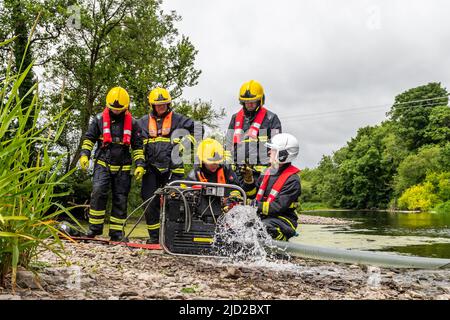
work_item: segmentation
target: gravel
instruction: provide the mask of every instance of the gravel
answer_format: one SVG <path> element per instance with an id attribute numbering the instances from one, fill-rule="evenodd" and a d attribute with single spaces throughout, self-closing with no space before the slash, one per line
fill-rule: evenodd
<path id="1" fill-rule="evenodd" d="M 111 300 L 174 299 L 186 300 L 193 299 L 333 299 L 427 299 L 448 300 L 450 296 L 450 271 L 422 271 L 391 269 L 382 269 L 362 266 L 320 262 L 293 258 L 288 262 L 267 261 L 256 263 L 233 263 L 215 259 L 172 256 L 159 251 L 150 251 L 90 243 L 66 243 L 68 266 L 50 253 L 42 254 L 38 260 L 51 267 L 40 269 L 36 279 L 33 273 L 21 272 L 21 279 L 28 279 L 21 282 L 14 295 L 10 288 L 0 288 L 0 300 L 23 299 Z"/>

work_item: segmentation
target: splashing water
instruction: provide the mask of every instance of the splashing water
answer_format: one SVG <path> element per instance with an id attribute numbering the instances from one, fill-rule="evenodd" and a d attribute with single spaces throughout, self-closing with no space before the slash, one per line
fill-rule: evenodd
<path id="1" fill-rule="evenodd" d="M 221 256 L 229 258 L 224 263 L 231 263 L 235 265 L 241 265 L 257 267 L 270 267 L 274 269 L 289 269 L 288 264 L 284 261 L 278 260 L 280 253 L 273 250 L 272 240 L 260 218 L 258 217 L 256 208 L 249 206 L 236 206 L 218 220 L 213 247 L 216 253 Z M 284 252 L 283 258 L 288 260 L 291 258 Z"/>

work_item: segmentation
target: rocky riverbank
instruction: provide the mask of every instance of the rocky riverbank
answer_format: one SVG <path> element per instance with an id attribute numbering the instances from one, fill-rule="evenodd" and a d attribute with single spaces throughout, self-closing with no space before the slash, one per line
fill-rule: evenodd
<path id="1" fill-rule="evenodd" d="M 330 217 L 313 216 L 309 215 L 305 214 L 300 214 L 299 217 L 298 223 L 300 224 L 325 225 L 348 225 L 356 223 L 355 221 Z"/>
<path id="2" fill-rule="evenodd" d="M 122 246 L 112 246 L 90 243 L 66 243 L 67 259 L 71 267 L 66 266 L 53 255 L 45 253 L 38 259 L 41 267 L 38 281 L 31 272 L 19 271 L 18 287 L 14 296 L 9 288 L 0 288 L 0 299 L 103 299 L 107 300 L 126 299 L 294 299 L 450 299 L 450 271 L 422 271 L 369 268 L 362 266 L 326 263 L 296 259 L 286 262 L 275 262 L 265 261 L 258 263 L 233 264 L 213 259 L 171 256 L 160 251 L 133 250 Z"/>

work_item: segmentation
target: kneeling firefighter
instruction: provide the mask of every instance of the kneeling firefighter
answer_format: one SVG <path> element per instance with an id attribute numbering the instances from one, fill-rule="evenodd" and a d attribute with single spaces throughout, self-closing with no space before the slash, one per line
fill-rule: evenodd
<path id="1" fill-rule="evenodd" d="M 213 183 L 230 184 L 238 185 L 238 180 L 236 175 L 230 167 L 224 165 L 224 150 L 222 145 L 214 139 L 209 138 L 204 140 L 198 145 L 197 156 L 200 163 L 199 165 L 194 167 L 188 175 L 187 180 L 192 181 L 209 182 Z"/>
<path id="2" fill-rule="evenodd" d="M 89 215 L 89 228 L 87 236 L 92 238 L 102 234 L 106 211 L 109 190 L 112 189 L 112 204 L 109 233 L 112 241 L 123 241 L 123 225 L 127 217 L 127 204 L 131 183 L 131 177 L 130 173 L 132 162 L 132 157 L 130 151 L 130 145 L 133 152 L 133 157 L 136 165 L 135 174 L 136 179 L 141 179 L 144 173 L 144 157 L 143 144 L 140 127 L 129 111 L 130 98 L 126 90 L 120 87 L 115 87 L 108 92 L 106 99 L 106 106 L 103 112 L 96 115 L 89 127 L 83 141 L 80 160 L 80 165 L 83 170 L 87 170 L 91 153 L 95 144 L 98 144 L 94 157 L 93 188 L 91 196 Z"/>
<path id="3" fill-rule="evenodd" d="M 141 193 L 143 201 L 150 199 L 158 188 L 162 187 L 171 181 L 178 180 L 182 180 L 184 173 L 183 163 L 175 163 L 172 158 L 172 151 L 174 151 L 174 147 L 178 145 L 181 150 L 189 144 L 195 144 L 194 131 L 195 125 L 193 120 L 171 110 L 172 99 L 167 89 L 161 88 L 156 88 L 149 93 L 148 101 L 151 108 L 150 114 L 146 115 L 139 120 L 144 141 L 144 147 L 146 158 L 146 172 L 143 178 Z M 160 199 L 156 196 L 145 208 L 145 214 L 149 238 L 148 243 L 155 244 L 159 243 L 160 219 Z M 175 137 L 171 137 L 174 132 L 179 130 L 185 132 L 183 138 Z"/>
<path id="4" fill-rule="evenodd" d="M 290 163 L 297 158 L 299 151 L 299 145 L 297 139 L 289 134 L 283 133 L 275 136 L 270 142 L 266 144 L 270 151 L 270 166 L 258 180 L 257 182 L 247 180 L 244 186 L 244 190 L 256 193 L 256 204 L 258 212 L 269 234 L 276 240 L 286 241 L 290 238 L 296 235 L 297 223 L 298 218 L 295 209 L 297 205 L 298 199 L 301 194 L 301 184 L 299 174 L 300 170 Z"/>
<path id="5" fill-rule="evenodd" d="M 238 178 L 230 166 L 224 164 L 224 147 L 216 140 L 209 138 L 204 140 L 198 145 L 197 154 L 199 165 L 194 167 L 188 175 L 187 180 L 191 181 L 208 182 L 213 183 L 228 184 L 240 186 Z M 231 190 L 223 200 L 223 210 L 227 211 L 240 201 L 242 197 L 239 191 Z"/>

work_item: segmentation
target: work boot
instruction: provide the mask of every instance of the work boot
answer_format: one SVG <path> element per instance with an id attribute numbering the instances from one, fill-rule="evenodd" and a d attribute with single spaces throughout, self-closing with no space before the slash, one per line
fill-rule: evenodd
<path id="1" fill-rule="evenodd" d="M 115 242 L 129 242 L 129 239 L 126 237 L 121 233 L 115 233 L 110 235 L 110 241 Z"/>
<path id="2" fill-rule="evenodd" d="M 150 237 L 151 238 L 147 239 L 146 244 L 159 244 L 159 240 L 158 238 Z"/>
<path id="3" fill-rule="evenodd" d="M 98 235 L 101 235 L 102 233 L 101 231 L 97 231 L 89 229 L 87 233 L 86 232 L 86 237 L 89 238 L 94 238 Z"/>

